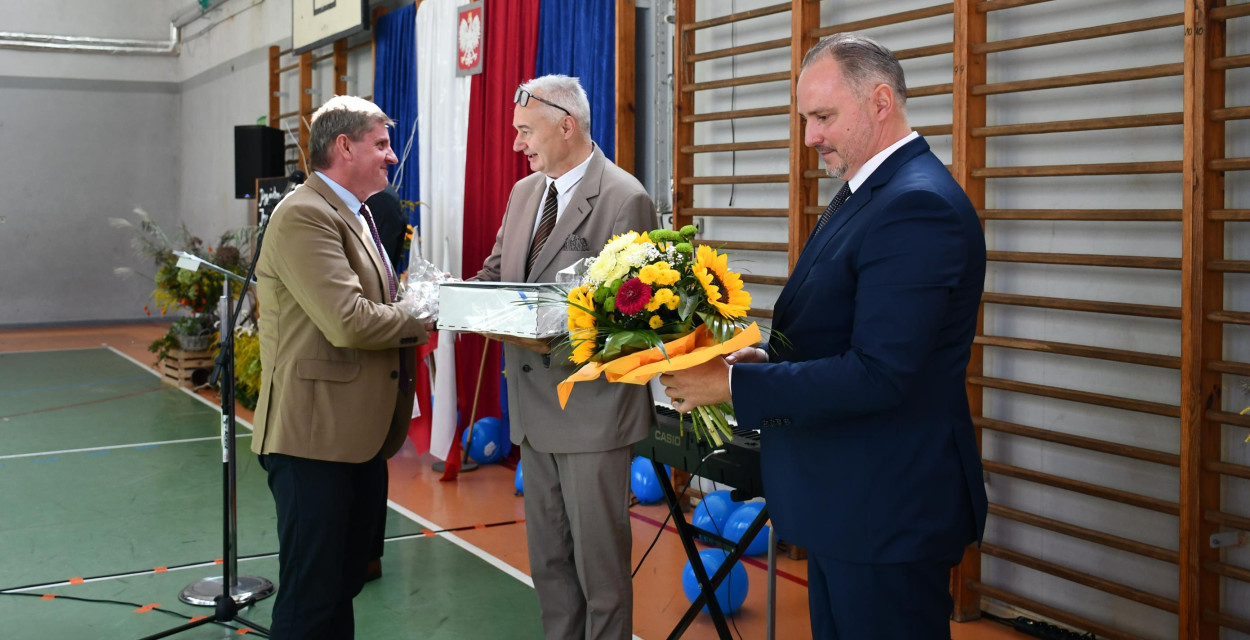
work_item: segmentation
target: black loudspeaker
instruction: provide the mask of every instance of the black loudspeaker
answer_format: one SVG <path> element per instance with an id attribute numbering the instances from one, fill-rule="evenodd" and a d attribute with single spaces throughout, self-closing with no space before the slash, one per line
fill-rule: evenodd
<path id="1" fill-rule="evenodd" d="M 278 129 L 262 125 L 241 125 L 234 128 L 235 170 L 235 198 L 255 198 L 256 180 L 262 178 L 286 176 L 283 132 Z"/>

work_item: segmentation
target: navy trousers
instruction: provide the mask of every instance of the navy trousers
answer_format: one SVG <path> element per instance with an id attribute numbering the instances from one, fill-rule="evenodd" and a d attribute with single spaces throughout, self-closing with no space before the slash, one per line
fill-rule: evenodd
<path id="1" fill-rule="evenodd" d="M 953 601 L 949 593 L 949 572 L 960 558 L 935 561 L 891 564 L 861 564 L 842 561 L 808 552 L 809 606 L 814 640 L 949 640 Z"/>
<path id="2" fill-rule="evenodd" d="M 277 509 L 280 570 L 270 634 L 271 640 L 348 640 L 354 637 L 353 599 L 363 587 L 369 562 L 384 528 L 387 487 L 386 461 L 380 455 L 367 462 L 356 464 L 321 461 L 276 454 L 261 455 L 261 465 L 268 473 L 268 481 Z"/>

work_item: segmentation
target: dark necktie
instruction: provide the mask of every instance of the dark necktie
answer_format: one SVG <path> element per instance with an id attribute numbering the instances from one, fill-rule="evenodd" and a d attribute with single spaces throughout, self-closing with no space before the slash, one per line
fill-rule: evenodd
<path id="1" fill-rule="evenodd" d="M 368 225 L 374 244 L 380 255 L 387 275 L 388 289 L 391 301 L 395 299 L 396 291 L 396 281 L 388 260 L 387 255 L 381 243 L 379 235 L 376 226 L 367 206 L 362 203 L 359 212 Z"/>
<path id="2" fill-rule="evenodd" d="M 554 180 L 548 189 L 542 215 L 533 237 L 526 265 L 526 272 L 527 278 L 533 269 L 537 258 L 554 227 L 556 222 L 558 203 L 556 186 Z"/>
<path id="3" fill-rule="evenodd" d="M 844 183 L 826 208 L 822 213 L 812 233 L 814 235 L 819 232 L 824 225 L 828 222 L 849 197 L 851 193 L 849 183 Z"/>

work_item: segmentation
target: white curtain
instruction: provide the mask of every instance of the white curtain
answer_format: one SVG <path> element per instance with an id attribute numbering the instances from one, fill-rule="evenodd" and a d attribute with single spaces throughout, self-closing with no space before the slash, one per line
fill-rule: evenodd
<path id="1" fill-rule="evenodd" d="M 457 277 L 461 277 L 465 168 L 471 78 L 456 76 L 458 0 L 427 0 L 419 6 L 416 17 L 417 43 L 419 138 L 421 218 L 421 248 L 425 259 Z M 442 333 L 434 356 L 435 368 L 430 452 L 441 459 L 446 459 L 456 428 L 456 392 L 454 348 L 454 334 Z"/>

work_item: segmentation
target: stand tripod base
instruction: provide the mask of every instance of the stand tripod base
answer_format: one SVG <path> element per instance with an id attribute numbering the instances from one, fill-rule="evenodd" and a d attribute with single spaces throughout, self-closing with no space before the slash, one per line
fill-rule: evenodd
<path id="1" fill-rule="evenodd" d="M 467 472 L 477 470 L 478 464 L 471 460 L 467 460 L 462 463 L 460 470 L 462 472 Z M 445 461 L 438 461 L 432 464 L 432 470 L 441 473 L 445 470 Z"/>
<path id="2" fill-rule="evenodd" d="M 224 595 L 222 577 L 211 577 L 199 580 L 185 587 L 178 595 L 180 601 L 195 606 L 215 606 L 215 598 Z M 240 607 L 272 595 L 275 589 L 273 583 L 265 578 L 247 575 L 237 576 L 237 584 L 231 587 L 231 597 Z"/>

